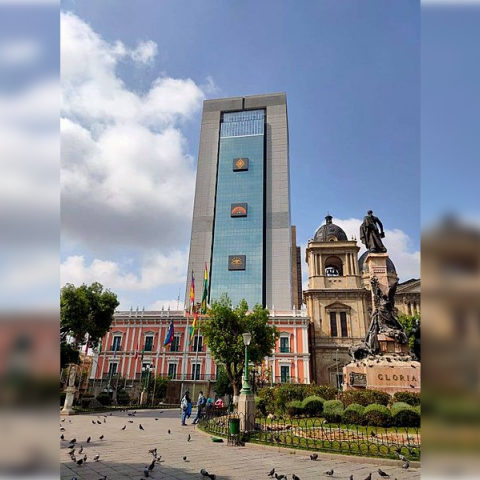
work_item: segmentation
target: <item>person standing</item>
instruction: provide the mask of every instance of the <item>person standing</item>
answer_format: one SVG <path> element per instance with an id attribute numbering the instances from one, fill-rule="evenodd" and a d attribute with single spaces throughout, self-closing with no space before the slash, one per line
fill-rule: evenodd
<path id="1" fill-rule="evenodd" d="M 199 394 L 197 402 L 197 412 L 192 424 L 197 424 L 200 418 L 202 412 L 205 407 L 206 403 L 206 399 L 204 395 L 203 396 L 203 391 L 200 391 Z"/>
<path id="2" fill-rule="evenodd" d="M 188 415 L 188 413 L 189 405 L 191 409 L 191 400 L 189 396 L 189 391 L 187 390 L 182 398 L 180 407 L 182 412 L 181 417 L 181 424 L 182 426 L 186 426 L 186 425 L 185 421 Z"/>

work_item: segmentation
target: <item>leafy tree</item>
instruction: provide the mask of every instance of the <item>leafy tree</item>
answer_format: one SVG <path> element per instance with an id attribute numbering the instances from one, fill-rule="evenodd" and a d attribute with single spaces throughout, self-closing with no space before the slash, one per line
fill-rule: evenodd
<path id="1" fill-rule="evenodd" d="M 279 336 L 278 331 L 275 326 L 268 325 L 268 310 L 257 304 L 252 311 L 248 312 L 247 301 L 243 300 L 234 309 L 228 296 L 224 294 L 219 300 L 214 302 L 208 312 L 208 316 L 200 327 L 202 333 L 217 364 L 223 365 L 227 376 L 233 386 L 234 400 L 238 397 L 244 368 L 244 347 L 242 333 L 251 332 L 252 337 L 249 349 L 249 360 L 254 363 L 259 363 L 274 350 L 276 341 Z"/>
<path id="2" fill-rule="evenodd" d="M 71 284 L 67 284 L 61 289 L 60 308 L 60 337 L 61 343 L 65 352 L 70 351 L 64 344 L 71 344 L 74 349 L 78 349 L 80 345 L 86 341 L 88 335 L 89 345 L 94 348 L 97 347 L 102 337 L 109 331 L 114 312 L 119 303 L 115 294 L 108 290 L 104 290 L 103 286 L 96 282 L 89 286 L 84 284 L 78 288 Z"/>
<path id="3" fill-rule="evenodd" d="M 234 390 L 232 384 L 223 367 L 224 366 L 219 366 L 218 371 L 217 379 L 215 383 L 215 387 L 214 387 L 216 394 L 222 397 L 226 395 L 233 396 Z"/>
<path id="4" fill-rule="evenodd" d="M 420 313 L 413 315 L 407 315 L 402 313 L 398 315 L 398 319 L 404 328 L 406 334 L 409 339 L 409 345 L 411 349 L 420 362 L 421 355 L 421 320 Z"/>

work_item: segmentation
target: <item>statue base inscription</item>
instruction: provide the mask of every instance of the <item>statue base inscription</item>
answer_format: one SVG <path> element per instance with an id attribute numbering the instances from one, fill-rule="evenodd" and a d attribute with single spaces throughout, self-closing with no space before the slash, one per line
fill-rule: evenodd
<path id="1" fill-rule="evenodd" d="M 360 361 L 352 361 L 343 368 L 344 381 L 344 390 L 374 389 L 383 391 L 392 395 L 397 392 L 402 391 L 407 391 L 420 393 L 420 383 L 421 366 L 419 362 L 412 359 L 409 355 L 395 354 L 386 354 L 369 357 Z"/>

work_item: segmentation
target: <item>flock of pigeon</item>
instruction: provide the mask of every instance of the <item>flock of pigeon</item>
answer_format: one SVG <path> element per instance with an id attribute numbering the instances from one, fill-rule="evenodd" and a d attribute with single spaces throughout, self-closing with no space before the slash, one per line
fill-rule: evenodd
<path id="1" fill-rule="evenodd" d="M 79 467 L 86 464 L 88 459 L 87 453 L 84 453 L 84 446 L 79 443 L 75 437 L 70 440 L 65 440 L 65 435 L 63 432 L 60 437 L 61 441 L 68 443 L 68 454 L 73 462 Z M 147 451 L 153 456 L 151 462 L 143 468 L 144 480 L 151 477 L 156 464 L 162 462 L 161 455 L 158 455 L 157 448 L 153 448 Z M 268 477 L 273 477 L 277 480 L 289 480 L 286 475 L 277 473 L 274 467 L 268 474 Z M 402 468 L 407 470 L 410 466 L 408 459 L 400 453 L 400 449 L 396 449 L 399 460 L 403 461 Z M 209 472 L 202 468 L 200 474 L 204 477 L 210 478 L 212 480 L 216 480 L 216 475 Z M 107 423 L 107 416 L 103 415 L 103 421 L 91 419 L 92 424 L 97 425 L 101 425 Z M 390 478 L 390 475 L 379 468 L 377 473 L 384 478 Z M 323 472 L 327 477 L 334 477 L 334 468 Z M 92 458 L 93 462 L 100 462 L 100 456 L 97 452 Z M 310 460 L 315 461 L 318 459 L 319 455 L 315 453 L 310 455 Z M 61 420 L 60 431 L 65 432 L 66 430 L 64 426 L 65 418 Z M 131 412 L 127 412 L 127 417 L 135 417 L 137 411 Z M 292 480 L 301 480 L 296 474 L 292 474 Z M 138 425 L 139 430 L 144 431 L 145 429 L 140 422 Z M 91 443 L 92 438 L 90 435 L 85 442 L 87 444 Z M 372 480 L 372 473 L 371 473 L 363 480 Z M 97 438 L 102 442 L 105 438 L 103 434 Z M 187 456 L 183 456 L 183 462 L 189 462 Z M 105 475 L 97 480 L 107 480 L 107 476 Z M 187 442 L 191 442 L 191 433 L 187 437 Z M 127 427 L 127 423 L 121 429 L 123 432 Z M 79 480 L 74 475 L 70 480 Z M 172 431 L 168 428 L 167 432 L 170 436 Z M 353 475 L 350 475 L 349 480 L 354 480 Z M 134 420 L 128 420 L 128 423 L 134 423 Z M 155 421 L 160 420 L 155 417 Z M 73 423 L 70 419 L 68 423 Z M 163 413 L 162 409 L 159 413 Z M 110 416 L 114 415 L 110 412 Z"/>
<path id="2" fill-rule="evenodd" d="M 277 480 L 288 480 L 287 475 L 283 474 L 278 474 L 274 467 L 268 474 L 269 477 L 273 477 Z M 407 470 L 410 466 L 409 461 L 400 452 L 399 448 L 396 452 L 400 460 L 404 461 L 402 468 Z M 386 478 L 390 478 L 389 474 L 379 468 L 378 473 L 381 477 Z M 333 467 L 332 469 L 325 471 L 324 474 L 329 477 L 333 477 L 335 473 Z M 318 454 L 315 453 L 310 455 L 310 460 L 315 461 L 319 458 Z M 301 480 L 296 474 L 292 474 L 292 480 Z M 363 480 L 372 480 L 372 473 L 368 473 L 370 474 Z M 354 480 L 354 476 L 350 474 L 349 480 Z M 397 480 L 397 478 L 394 479 Z"/>

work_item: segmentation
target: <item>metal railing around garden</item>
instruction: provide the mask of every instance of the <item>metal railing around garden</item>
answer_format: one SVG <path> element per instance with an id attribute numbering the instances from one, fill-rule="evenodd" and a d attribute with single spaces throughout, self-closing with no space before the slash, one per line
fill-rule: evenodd
<path id="1" fill-rule="evenodd" d="M 421 442 L 420 428 L 393 427 L 387 428 L 371 426 L 336 424 L 327 424 L 323 419 L 301 418 L 286 418 L 278 417 L 272 418 L 256 415 L 244 422 L 241 414 L 236 413 L 228 413 L 226 409 L 212 409 L 206 413 L 201 421 L 201 428 L 211 434 L 228 438 L 232 436 L 232 422 L 239 422 L 240 426 L 251 425 L 250 431 L 239 431 L 240 442 L 234 443 L 251 442 L 280 447 L 286 447 L 325 452 L 399 459 L 398 453 L 412 461 L 420 460 Z"/>

